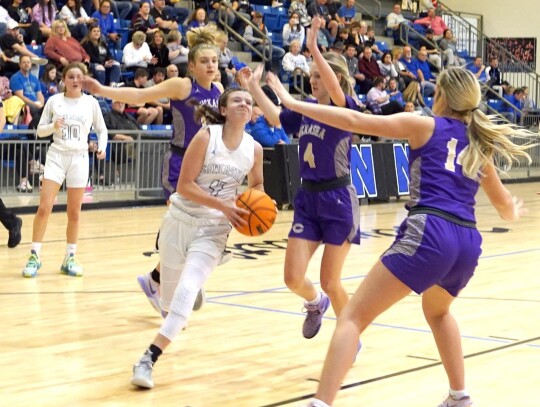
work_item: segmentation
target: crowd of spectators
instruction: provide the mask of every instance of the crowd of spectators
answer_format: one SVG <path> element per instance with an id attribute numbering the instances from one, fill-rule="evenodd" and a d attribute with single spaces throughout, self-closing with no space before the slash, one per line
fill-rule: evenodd
<path id="1" fill-rule="evenodd" d="M 316 42 L 323 52 L 331 51 L 340 54 L 346 62 L 357 93 L 366 96 L 357 101 L 359 110 L 379 114 L 391 114 L 412 109 L 418 114 L 432 114 L 424 100 L 433 96 L 437 72 L 446 67 L 466 65 L 481 82 L 505 99 L 506 116 L 511 120 L 520 120 L 512 106 L 520 109 L 535 109 L 526 89 L 504 86 L 496 58 L 492 58 L 486 68 L 480 56 L 468 64 L 458 55 L 455 37 L 433 7 L 426 4 L 422 17 L 412 21 L 404 17 L 399 3 L 386 18 L 386 31 L 388 36 L 394 37 L 396 46 L 392 49 L 383 49 L 375 38 L 375 30 L 365 22 L 357 20 L 354 0 L 308 0 L 294 0 L 288 7 L 288 20 L 279 27 L 282 43 L 270 43 L 267 37 L 269 31 L 262 13 L 255 10 L 248 0 L 233 0 L 230 5 L 240 16 L 225 10 L 218 0 L 194 1 L 195 9 L 191 12 L 172 0 L 99 0 L 53 0 L 0 0 L 0 76 L 10 87 L 0 94 L 8 113 L 8 123 L 27 124 L 39 115 L 44 104 L 51 95 L 63 91 L 59 79 L 62 68 L 70 62 L 77 61 L 87 64 L 91 73 L 100 83 L 112 86 L 148 87 L 172 77 L 188 75 L 186 31 L 211 24 L 219 26 L 218 11 L 224 12 L 227 23 L 261 54 L 271 56 L 265 68 L 299 83 L 306 94 L 310 93 L 310 54 L 303 44 L 313 16 L 322 16 L 323 23 Z M 114 130 L 131 129 L 141 125 L 170 124 L 172 120 L 169 100 L 159 100 L 143 105 L 125 105 L 119 102 L 109 103 L 109 120 Z M 236 72 L 241 67 L 228 46 L 228 42 L 237 39 L 222 32 L 219 38 L 219 73 L 216 77 L 225 87 L 234 86 Z M 264 146 L 289 141 L 282 129 L 271 128 L 262 115 L 256 113 L 248 129 L 259 136 Z M 418 50 L 415 55 L 410 45 L 401 44 L 401 29 L 408 25 L 424 35 L 420 38 L 408 36 Z M 33 188 L 26 178 L 22 176 L 19 189 L 29 191 Z M 133 141 L 120 132 L 112 136 L 114 140 Z M 32 169 L 40 166 L 33 157 L 28 157 Z M 278 2 L 269 0 L 269 6 L 283 6 Z M 253 26 L 244 24 L 244 20 L 251 20 Z"/>

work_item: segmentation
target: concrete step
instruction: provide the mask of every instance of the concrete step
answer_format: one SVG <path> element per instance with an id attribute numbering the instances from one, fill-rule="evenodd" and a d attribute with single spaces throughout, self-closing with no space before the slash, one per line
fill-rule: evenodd
<path id="1" fill-rule="evenodd" d="M 238 57 L 238 60 L 247 64 L 251 62 L 252 62 L 252 55 L 250 52 L 234 51 L 231 50 L 231 55 L 236 56 L 237 59 Z"/>

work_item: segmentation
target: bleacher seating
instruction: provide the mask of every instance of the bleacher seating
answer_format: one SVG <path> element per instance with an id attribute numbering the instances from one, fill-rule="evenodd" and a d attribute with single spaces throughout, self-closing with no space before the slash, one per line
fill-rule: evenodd
<path id="1" fill-rule="evenodd" d="M 424 100 L 425 103 L 428 108 L 432 109 L 434 102 L 434 98 L 432 97 L 425 97 Z"/>
<path id="2" fill-rule="evenodd" d="M 503 104 L 502 100 L 498 99 L 488 99 L 487 103 L 489 107 L 490 107 L 497 111 L 497 112 L 501 112 L 503 109 Z"/>
<path id="3" fill-rule="evenodd" d="M 279 22 L 280 16 L 276 14 L 266 14 L 264 17 L 264 22 L 268 30 L 273 32 L 276 31 L 281 31 L 282 27 L 279 26 Z"/>

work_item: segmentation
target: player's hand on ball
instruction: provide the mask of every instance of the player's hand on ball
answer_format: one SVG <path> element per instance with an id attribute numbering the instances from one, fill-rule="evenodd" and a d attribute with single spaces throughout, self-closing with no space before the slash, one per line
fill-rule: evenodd
<path id="1" fill-rule="evenodd" d="M 245 209 L 237 207 L 236 202 L 237 197 L 233 197 L 223 201 L 222 204 L 223 206 L 221 210 L 227 218 L 235 228 L 247 225 L 245 218 L 250 212 Z"/>

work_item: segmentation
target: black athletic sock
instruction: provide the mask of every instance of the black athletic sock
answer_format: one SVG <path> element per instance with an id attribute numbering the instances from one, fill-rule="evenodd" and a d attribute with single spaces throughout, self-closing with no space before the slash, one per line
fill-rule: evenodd
<path id="1" fill-rule="evenodd" d="M 160 284 L 160 273 L 156 268 L 151 272 L 151 276 L 152 280 L 158 284 Z"/>
<path id="2" fill-rule="evenodd" d="M 162 350 L 158 347 L 152 344 L 148 349 L 151 355 L 152 361 L 155 364 L 162 353 Z"/>

